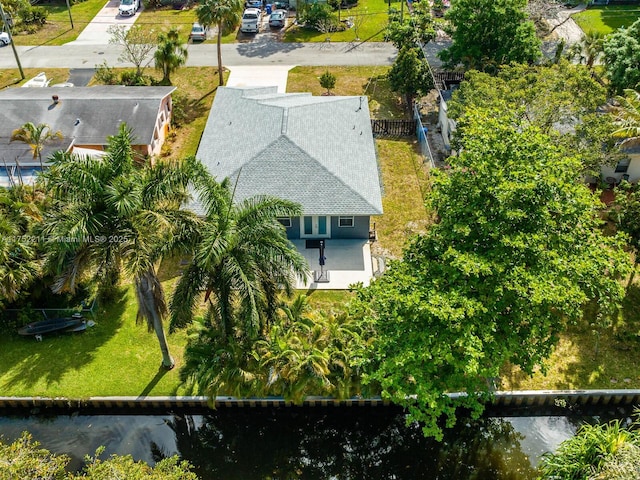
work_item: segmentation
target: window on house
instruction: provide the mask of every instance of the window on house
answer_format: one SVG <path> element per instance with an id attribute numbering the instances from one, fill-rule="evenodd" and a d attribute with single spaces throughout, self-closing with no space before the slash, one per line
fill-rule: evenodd
<path id="1" fill-rule="evenodd" d="M 338 225 L 340 227 L 354 227 L 354 217 L 352 216 L 347 216 L 349 217 L 344 216 L 340 216 L 339 218 Z"/>
<path id="2" fill-rule="evenodd" d="M 628 170 L 630 163 L 630 159 L 628 158 L 622 160 L 618 162 L 615 169 L 615 173 L 626 173 Z"/>
<path id="3" fill-rule="evenodd" d="M 291 226 L 291 218 L 289 217 L 280 217 L 276 219 L 285 227 L 288 228 L 292 227 Z"/>

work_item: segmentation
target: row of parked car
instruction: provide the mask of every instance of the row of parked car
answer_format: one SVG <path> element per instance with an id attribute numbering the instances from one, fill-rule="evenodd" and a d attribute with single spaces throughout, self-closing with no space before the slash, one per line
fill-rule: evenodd
<path id="1" fill-rule="evenodd" d="M 242 21 L 240 31 L 244 33 L 258 33 L 262 20 L 262 9 L 264 8 L 269 17 L 268 25 L 272 28 L 280 28 L 284 27 L 286 23 L 288 2 L 280 1 L 273 3 L 265 4 L 263 0 L 247 0 L 245 3 L 245 9 L 242 17 Z"/>

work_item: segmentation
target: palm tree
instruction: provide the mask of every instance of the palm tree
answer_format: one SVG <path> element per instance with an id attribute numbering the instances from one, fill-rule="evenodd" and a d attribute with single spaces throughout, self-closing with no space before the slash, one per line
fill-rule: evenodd
<path id="1" fill-rule="evenodd" d="M 20 128 L 13 130 L 10 141 L 20 141 L 26 144 L 31 148 L 34 160 L 38 158 L 42 169 L 43 166 L 41 153 L 46 143 L 50 141 L 63 138 L 61 131 L 52 132 L 50 126 L 46 124 L 40 124 L 36 125 L 31 122 L 27 122 Z"/>
<path id="2" fill-rule="evenodd" d="M 173 26 L 166 34 L 162 33 L 158 36 L 158 47 L 154 54 L 155 64 L 155 69 L 163 71 L 163 77 L 161 81 L 162 85 L 171 85 L 170 74 L 185 64 L 188 56 L 188 52 L 186 48 L 180 44 L 178 30 Z"/>
<path id="3" fill-rule="evenodd" d="M 40 271 L 40 262 L 38 256 L 36 237 L 30 233 L 34 223 L 40 220 L 39 206 L 32 187 L 17 186 L 10 189 L 0 189 L 0 302 L 12 302 L 19 298 L 20 294 L 38 275 Z"/>
<path id="4" fill-rule="evenodd" d="M 187 188 L 194 159 L 189 159 L 181 164 L 163 163 L 138 167 L 131 145 L 131 132 L 123 123 L 117 135 L 109 139 L 108 154 L 102 158 L 81 157 L 60 153 L 54 157 L 53 165 L 46 175 L 49 187 L 55 200 L 54 206 L 44 220 L 44 236 L 65 240 L 52 242 L 49 247 L 48 263 L 58 275 L 53 287 L 55 291 L 74 291 L 80 279 L 89 276 L 107 286 L 114 286 L 122 268 L 133 278 L 138 306 L 138 320 L 146 320 L 149 330 L 153 330 L 158 338 L 163 358 L 162 365 L 168 369 L 174 367 L 174 361 L 169 352 L 162 322 L 168 310 L 162 286 L 157 275 L 156 266 L 165 254 L 186 243 L 197 223 L 194 215 L 179 208 L 188 198 Z"/>
<path id="5" fill-rule="evenodd" d="M 210 327 L 222 331 L 225 338 L 230 339 L 236 335 L 254 340 L 276 316 L 281 291 L 290 295 L 294 289 L 296 276 L 307 277 L 308 267 L 304 258 L 289 241 L 281 224 L 277 221 L 277 217 L 299 216 L 301 212 L 300 206 L 289 201 L 265 196 L 257 196 L 238 203 L 233 203 L 233 193 L 228 180 L 218 184 L 201 165 L 201 171 L 197 176 L 195 187 L 204 209 L 204 224 L 198 233 L 192 262 L 179 281 L 171 301 L 172 327 L 186 325 L 191 321 L 202 291 L 204 291 Z"/>
<path id="6" fill-rule="evenodd" d="M 221 51 L 221 42 L 223 30 L 231 30 L 235 28 L 240 20 L 243 4 L 242 0 L 204 0 L 196 9 L 196 16 L 199 23 L 206 27 L 217 25 L 217 51 L 219 82 L 220 87 L 224 85 L 223 71 Z"/>
<path id="7" fill-rule="evenodd" d="M 588 31 L 579 42 L 572 45 L 569 52 L 569 57 L 573 58 L 577 57 L 579 63 L 584 63 L 590 69 L 592 69 L 594 64 L 600 55 L 602 54 L 603 48 L 604 35 L 599 31 Z"/>
<path id="8" fill-rule="evenodd" d="M 614 122 L 616 129 L 613 133 L 613 137 L 623 138 L 622 145 L 629 144 L 634 144 L 640 142 L 640 93 L 630 89 L 626 89 L 623 96 L 616 96 L 617 105 L 610 108 L 615 117 Z"/>

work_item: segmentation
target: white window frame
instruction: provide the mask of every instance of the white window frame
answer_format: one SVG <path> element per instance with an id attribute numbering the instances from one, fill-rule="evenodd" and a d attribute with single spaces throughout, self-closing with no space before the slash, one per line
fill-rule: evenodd
<path id="1" fill-rule="evenodd" d="M 291 217 L 278 217 L 277 220 L 286 228 L 291 228 L 292 224 Z"/>
<path id="2" fill-rule="evenodd" d="M 354 228 L 355 226 L 355 221 L 354 216 L 339 216 L 338 219 L 338 227 L 341 228 Z M 350 225 L 343 225 L 342 223 L 343 219 L 346 220 L 350 220 Z"/>

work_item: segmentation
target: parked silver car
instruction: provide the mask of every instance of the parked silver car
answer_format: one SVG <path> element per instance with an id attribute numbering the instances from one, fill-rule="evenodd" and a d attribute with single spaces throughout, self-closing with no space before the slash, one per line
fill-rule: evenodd
<path id="1" fill-rule="evenodd" d="M 288 13 L 284 10 L 279 9 L 272 12 L 269 18 L 269 26 L 273 28 L 280 28 L 284 27 L 286 23 L 287 14 Z"/>
<path id="2" fill-rule="evenodd" d="M 191 31 L 189 35 L 189 40 L 194 41 L 204 41 L 207 39 L 207 35 L 208 29 L 196 22 L 197 23 L 193 23 Z"/>

